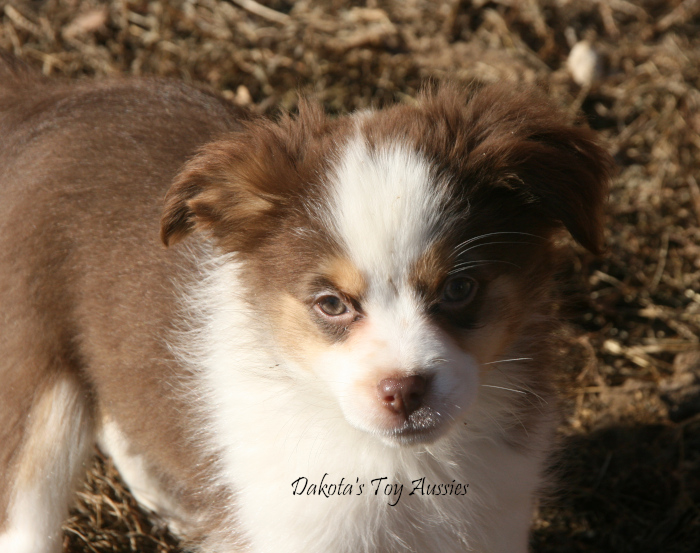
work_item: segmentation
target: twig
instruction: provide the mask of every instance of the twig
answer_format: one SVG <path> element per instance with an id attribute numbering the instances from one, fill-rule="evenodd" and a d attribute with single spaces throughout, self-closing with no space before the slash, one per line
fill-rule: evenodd
<path id="1" fill-rule="evenodd" d="M 4 6 L 4 13 L 16 26 L 32 34 L 38 38 L 44 38 L 45 36 L 40 26 L 31 21 L 27 18 L 11 5 L 8 4 Z"/>
<path id="2" fill-rule="evenodd" d="M 676 24 L 685 22 L 696 14 L 700 9 L 700 1 L 696 0 L 685 0 L 672 11 L 661 19 L 655 26 L 656 32 L 661 32 L 665 31 L 670 27 Z"/>
<path id="3" fill-rule="evenodd" d="M 284 24 L 290 21 L 290 16 L 284 14 L 260 4 L 254 0 L 229 0 L 244 9 L 254 14 L 274 22 L 277 23 Z"/>
<path id="4" fill-rule="evenodd" d="M 669 232 L 663 232 L 662 239 L 661 249 L 659 253 L 659 261 L 655 273 L 649 286 L 649 292 L 651 293 L 655 292 L 661 280 L 666 264 L 669 245 Z"/>
<path id="5" fill-rule="evenodd" d="M 700 225 L 700 188 L 696 180 L 692 174 L 688 178 L 688 183 L 691 193 L 693 201 L 693 205 L 698 222 Z"/>

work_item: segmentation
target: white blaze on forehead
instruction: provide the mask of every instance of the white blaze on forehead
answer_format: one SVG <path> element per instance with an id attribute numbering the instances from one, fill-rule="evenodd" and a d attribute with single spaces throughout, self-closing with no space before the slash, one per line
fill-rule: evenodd
<path id="1" fill-rule="evenodd" d="M 413 265 L 428 247 L 440 218 L 441 207 L 444 201 L 444 192 L 436 184 L 428 163 L 419 153 L 400 143 L 387 144 L 371 150 L 364 137 L 358 135 L 346 144 L 336 165 L 332 184 L 331 219 L 339 238 L 358 269 L 368 276 L 372 284 L 390 280 L 397 286 L 402 283 Z"/>

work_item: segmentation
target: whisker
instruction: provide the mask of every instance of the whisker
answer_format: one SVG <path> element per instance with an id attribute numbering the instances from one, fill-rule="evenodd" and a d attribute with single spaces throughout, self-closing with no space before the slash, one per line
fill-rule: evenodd
<path id="1" fill-rule="evenodd" d="M 448 275 L 454 274 L 463 270 L 474 267 L 477 267 L 481 265 L 492 263 L 501 263 L 510 265 L 522 270 L 522 267 L 514 263 L 508 261 L 502 260 L 481 260 L 479 261 L 474 261 L 461 263 L 456 265 L 452 270 L 448 272 Z"/>
<path id="2" fill-rule="evenodd" d="M 494 245 L 512 244 L 519 245 L 521 244 L 526 245 L 539 245 L 535 242 L 527 241 L 493 241 L 489 242 L 475 244 L 465 249 L 461 250 L 456 254 L 457 258 L 458 258 L 471 251 L 476 248 L 489 246 Z"/>
<path id="3" fill-rule="evenodd" d="M 519 385 L 523 386 L 526 390 L 525 394 L 526 393 L 535 397 L 540 401 L 540 404 L 548 405 L 548 402 L 538 394 L 533 391 L 526 386 L 519 382 L 517 383 L 513 382 L 513 379 L 509 377 L 509 375 L 504 372 L 499 366 L 497 369 L 501 375 L 502 375 L 513 385 Z"/>
<path id="4" fill-rule="evenodd" d="M 512 231 L 500 231 L 480 235 L 467 240 L 459 244 L 454 248 L 453 252 L 458 250 L 462 247 L 481 239 L 492 236 L 507 234 L 511 234 L 527 236 L 543 240 L 547 240 L 542 237 L 531 233 Z"/>
<path id="5" fill-rule="evenodd" d="M 498 360 L 486 363 L 483 363 L 483 365 L 488 365 L 502 363 L 520 361 L 529 360 L 533 360 L 533 358 L 521 357 L 523 358 L 514 358 L 510 359 Z"/>
<path id="6" fill-rule="evenodd" d="M 500 389 L 522 394 L 527 394 L 530 393 L 526 391 L 513 389 L 499 386 L 482 384 L 481 386 L 486 387 Z"/>
<path id="7" fill-rule="evenodd" d="M 503 435 L 507 434 L 506 430 L 496 418 L 487 411 L 484 412 L 484 413 L 491 422 L 495 424 L 499 429 Z"/>
<path id="8" fill-rule="evenodd" d="M 529 438 L 529 433 L 527 427 L 516 413 L 512 411 L 509 411 L 509 413 L 517 422 L 523 429 L 525 432 L 527 438 Z"/>
<path id="9" fill-rule="evenodd" d="M 532 395 L 537 398 L 540 402 L 541 404 L 548 405 L 548 402 L 538 394 L 534 392 L 531 390 L 527 390 L 526 394 Z"/>

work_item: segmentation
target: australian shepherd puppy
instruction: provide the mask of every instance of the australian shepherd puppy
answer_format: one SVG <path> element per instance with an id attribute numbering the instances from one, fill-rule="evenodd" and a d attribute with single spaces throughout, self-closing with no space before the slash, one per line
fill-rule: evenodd
<path id="1" fill-rule="evenodd" d="M 552 274 L 562 256 L 555 241 L 563 228 L 588 250 L 601 250 L 603 209 L 612 163 L 589 129 L 574 126 L 538 94 L 496 85 L 466 92 L 448 85 L 424 93 L 413 103 L 331 119 L 313 102 L 274 121 L 248 113 L 211 94 L 179 83 L 147 79 L 68 83 L 47 80 L 6 59 L 0 66 L 0 550 L 4 553 L 55 553 L 62 549 L 61 527 L 95 444 L 111 457 L 139 503 L 167 521 L 194 550 L 210 553 L 526 552 L 535 496 L 540 491 L 557 421 Z"/>

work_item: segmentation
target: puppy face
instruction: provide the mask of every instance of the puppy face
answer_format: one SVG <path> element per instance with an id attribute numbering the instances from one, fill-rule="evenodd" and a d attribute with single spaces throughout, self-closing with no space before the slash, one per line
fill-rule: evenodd
<path id="1" fill-rule="evenodd" d="M 592 251 L 600 248 L 602 207 L 611 163 L 586 130 L 571 128 L 541 99 L 488 87 L 467 99 L 446 87 L 416 104 L 331 121 L 313 106 L 305 106 L 297 119 L 251 123 L 247 130 L 205 148 L 182 172 L 166 199 L 162 231 L 167 244 L 195 229 L 206 229 L 221 250 L 237 252 L 243 268 L 243 282 L 251 308 L 263 318 L 293 377 L 307 380 L 323 398 L 332 397 L 350 424 L 393 444 L 431 442 L 448 433 L 453 424 L 466 419 L 490 364 L 510 354 L 513 344 L 528 333 L 528 322 L 547 298 L 554 253 L 550 238 L 563 226 Z"/>

